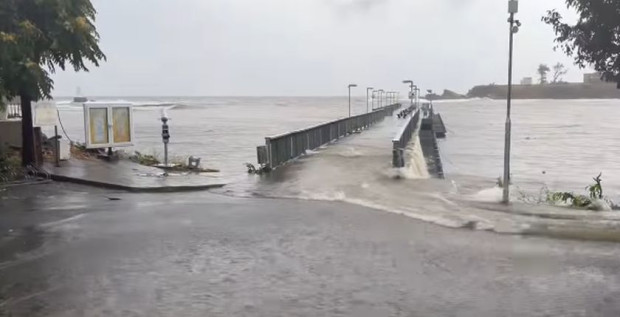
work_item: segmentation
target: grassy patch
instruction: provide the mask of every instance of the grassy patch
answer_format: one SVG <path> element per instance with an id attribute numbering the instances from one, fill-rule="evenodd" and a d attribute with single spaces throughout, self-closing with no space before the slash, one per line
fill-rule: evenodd
<path id="1" fill-rule="evenodd" d="M 162 163 L 157 159 L 156 155 L 142 154 L 141 152 L 135 151 L 133 155 L 129 157 L 130 160 L 141 165 L 150 166 L 154 166 Z"/>
<path id="2" fill-rule="evenodd" d="M 178 172 L 185 172 L 208 173 L 215 173 L 220 171 L 216 169 L 205 168 L 199 167 L 195 168 L 188 165 L 189 157 L 175 156 L 170 159 L 169 162 L 170 168 L 168 168 L 169 171 Z M 141 165 L 148 166 L 156 166 L 162 164 L 157 154 L 143 154 L 137 151 L 133 155 L 129 157 L 130 160 Z"/>
<path id="3" fill-rule="evenodd" d="M 22 174 L 21 158 L 20 151 L 16 150 L 13 150 L 6 146 L 0 144 L 0 181 L 13 181 L 19 178 Z"/>

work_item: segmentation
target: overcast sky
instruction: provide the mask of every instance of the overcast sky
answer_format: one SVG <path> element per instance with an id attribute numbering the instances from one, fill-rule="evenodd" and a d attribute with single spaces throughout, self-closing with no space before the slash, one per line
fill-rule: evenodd
<path id="1" fill-rule="evenodd" d="M 344 95 L 349 83 L 395 90 L 403 88 L 402 79 L 412 79 L 424 89 L 450 89 L 464 93 L 475 84 L 506 83 L 508 42 L 507 0 L 163 0 L 92 0 L 98 11 L 96 24 L 101 36 L 101 47 L 109 58 L 99 69 L 92 68 L 90 73 L 59 73 L 55 75 L 55 96 L 72 96 L 79 85 L 87 96 L 267 96 L 296 95 L 301 96 Z M 553 64 L 559 61 L 569 66 L 570 71 L 565 80 L 581 81 L 582 73 L 563 53 L 553 51 L 553 31 L 539 20 L 547 9 L 559 8 L 565 11 L 564 0 L 521 0 L 518 17 L 524 25 L 515 38 L 515 79 L 535 75 L 539 63 Z M 356 94 L 365 94 L 364 88 L 359 88 Z"/>

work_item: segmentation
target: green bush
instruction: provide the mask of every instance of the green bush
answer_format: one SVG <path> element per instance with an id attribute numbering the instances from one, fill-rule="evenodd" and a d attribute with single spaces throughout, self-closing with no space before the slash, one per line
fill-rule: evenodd
<path id="1" fill-rule="evenodd" d="M 137 151 L 135 151 L 134 155 L 129 158 L 132 161 L 141 165 L 150 166 L 154 166 L 160 164 L 160 161 L 153 155 L 143 154 Z"/>
<path id="2" fill-rule="evenodd" d="M 15 180 L 16 176 L 21 169 L 21 160 L 18 154 L 20 154 L 10 150 L 6 145 L 0 145 L 0 179 L 7 180 Z"/>
<path id="3" fill-rule="evenodd" d="M 576 208 L 585 209 L 583 208 L 592 209 L 594 208 L 594 200 L 604 200 L 612 209 L 616 209 L 619 207 L 608 199 L 605 198 L 603 194 L 602 179 L 602 172 L 598 176 L 593 178 L 594 183 L 585 188 L 588 194 L 589 195 L 581 195 L 570 192 L 555 192 L 547 191 L 546 196 L 546 201 L 553 204 L 564 203 Z"/>

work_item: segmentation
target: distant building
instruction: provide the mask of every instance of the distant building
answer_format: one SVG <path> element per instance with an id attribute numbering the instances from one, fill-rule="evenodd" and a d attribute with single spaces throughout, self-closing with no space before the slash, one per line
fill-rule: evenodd
<path id="1" fill-rule="evenodd" d="M 532 85 L 533 83 L 533 78 L 531 77 L 524 77 L 521 81 L 521 85 Z"/>
<path id="2" fill-rule="evenodd" d="M 601 78 L 601 73 L 596 72 L 594 73 L 588 73 L 584 74 L 584 83 L 593 84 L 603 83 L 602 79 Z"/>

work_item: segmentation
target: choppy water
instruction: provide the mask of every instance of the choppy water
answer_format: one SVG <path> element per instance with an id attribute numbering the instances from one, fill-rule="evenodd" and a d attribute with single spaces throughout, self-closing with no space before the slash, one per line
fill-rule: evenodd
<path id="1" fill-rule="evenodd" d="M 321 150 L 266 177 L 247 175 L 244 163 L 256 161 L 256 146 L 264 143 L 264 137 L 347 116 L 347 98 L 289 98 L 132 98 L 127 100 L 140 105 L 135 111 L 136 149 L 148 153 L 162 153 L 160 134 L 160 107 L 166 107 L 171 118 L 171 156 L 200 156 L 207 166 L 221 169 L 223 178 L 229 183 L 228 193 L 235 195 L 254 195 L 347 201 L 410 214 L 418 218 L 432 218 L 441 213 L 443 223 L 454 213 L 468 213 L 461 208 L 471 208 L 462 201 L 497 201 L 501 192 L 493 186 L 503 169 L 503 139 L 505 116 L 505 101 L 485 100 L 448 101 L 436 103 L 436 110 L 441 113 L 449 131 L 447 138 L 439 142 L 447 180 L 429 180 L 419 168 L 405 172 L 409 179 L 393 180 L 394 172 L 390 167 L 391 141 L 401 122 L 392 117 L 367 132 L 346 139 L 333 146 Z M 620 113 L 620 100 L 524 100 L 515 102 L 513 109 L 513 145 L 512 168 L 515 199 L 524 194 L 534 198 L 543 186 L 556 190 L 583 192 L 593 177 L 602 172 L 606 194 L 620 202 L 620 127 L 615 122 Z M 81 108 L 66 105 L 60 100 L 61 118 L 72 140 L 84 140 Z M 366 112 L 366 98 L 354 98 L 353 114 Z"/>

